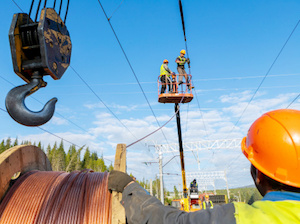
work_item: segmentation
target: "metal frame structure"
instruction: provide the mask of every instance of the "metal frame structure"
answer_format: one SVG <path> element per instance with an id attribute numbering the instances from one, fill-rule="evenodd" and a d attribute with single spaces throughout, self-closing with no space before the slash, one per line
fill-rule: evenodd
<path id="1" fill-rule="evenodd" d="M 206 192 L 206 187 L 210 185 L 214 187 L 214 193 L 216 194 L 215 184 L 215 180 L 217 179 L 221 179 L 225 181 L 226 183 L 227 195 L 229 199 L 229 194 L 228 183 L 225 171 L 205 171 L 207 172 L 201 171 L 197 171 L 199 172 L 188 172 L 187 171 L 186 176 L 188 183 L 195 179 L 197 180 L 199 190 L 200 189 L 204 189 Z"/>
<path id="2" fill-rule="evenodd" d="M 201 141 L 184 143 L 182 144 L 185 152 L 191 151 L 192 152 L 197 152 L 197 160 L 199 172 L 186 172 L 191 175 L 195 174 L 194 180 L 198 175 L 200 180 L 201 176 L 206 186 L 210 185 L 215 187 L 215 182 L 214 184 L 215 179 L 222 179 L 226 181 L 227 193 L 229 199 L 229 192 L 226 174 L 224 171 L 200 172 L 200 161 L 199 157 L 198 152 L 203 150 L 222 149 L 227 149 L 240 148 L 241 143 L 242 139 L 235 138 L 237 139 L 232 139 L 210 140 L 205 140 Z M 161 195 L 161 200 L 163 203 L 163 194 L 164 196 L 163 189 L 163 167 L 162 163 L 163 159 L 163 154 L 174 153 L 178 154 L 180 147 L 178 143 L 172 143 L 170 144 L 154 144 L 155 150 L 159 157 L 159 174 L 161 186 L 160 185 Z"/>

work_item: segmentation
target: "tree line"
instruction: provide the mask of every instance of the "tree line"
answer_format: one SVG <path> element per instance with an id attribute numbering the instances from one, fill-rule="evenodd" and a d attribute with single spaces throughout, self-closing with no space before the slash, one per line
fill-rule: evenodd
<path id="1" fill-rule="evenodd" d="M 10 137 L 0 143 L 0 153 L 1 153 L 14 146 L 21 145 L 34 145 L 38 147 L 44 151 L 48 158 L 52 166 L 52 171 L 63 171 L 70 172 L 76 170 L 92 169 L 96 172 L 100 172 L 109 171 L 113 170 L 113 164 L 106 165 L 104 161 L 103 155 L 98 156 L 97 152 L 91 152 L 88 147 L 82 147 L 78 149 L 73 145 L 69 147 L 68 151 L 66 151 L 62 140 L 59 144 L 55 142 L 52 147 L 49 143 L 46 148 L 42 145 L 41 141 L 36 144 L 36 142 L 32 143 L 28 141 L 23 141 L 19 144 L 17 137 L 13 142 Z M 85 151 L 83 157 L 81 155 L 81 151 Z"/>

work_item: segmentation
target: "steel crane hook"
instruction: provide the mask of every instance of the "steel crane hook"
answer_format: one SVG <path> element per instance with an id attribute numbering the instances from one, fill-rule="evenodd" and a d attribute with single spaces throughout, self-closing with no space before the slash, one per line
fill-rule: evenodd
<path id="1" fill-rule="evenodd" d="M 5 102 L 7 110 L 11 117 L 17 122 L 26 126 L 39 126 L 49 121 L 52 117 L 54 113 L 55 107 L 56 101 L 57 103 L 57 98 L 53 98 L 47 102 L 43 109 L 37 112 L 32 111 L 27 108 L 25 104 L 25 98 L 35 92 L 40 88 L 46 86 L 46 84 L 43 80 L 43 76 L 38 72 L 34 72 L 31 79 L 30 83 L 20 86 L 18 86 L 9 91 L 9 93 L 7 94 Z"/>

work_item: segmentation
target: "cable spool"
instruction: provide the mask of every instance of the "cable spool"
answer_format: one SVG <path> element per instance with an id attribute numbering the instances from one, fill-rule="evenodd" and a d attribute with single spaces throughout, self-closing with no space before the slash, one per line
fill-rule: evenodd
<path id="1" fill-rule="evenodd" d="M 18 224 L 29 223 L 36 224 L 40 223 L 47 224 L 54 223 L 52 224 L 66 223 L 79 224 L 84 223 L 88 224 L 105 223 L 109 224 L 111 219 L 111 195 L 107 188 L 108 172 L 98 173 L 87 170 L 87 171 L 67 173 L 63 172 L 35 171 L 31 171 L 21 176 L 7 193 L 0 206 L 0 223 L 11 223 Z"/>
<path id="2" fill-rule="evenodd" d="M 52 171 L 50 163 L 44 152 L 36 146 L 26 145 L 22 145 L 13 147 L 0 154 L 0 199 L 2 200 L 0 204 L 0 224 L 58 224 L 62 223 L 87 224 L 125 224 L 125 212 L 120 202 L 123 194 L 115 192 L 111 194 L 108 190 L 108 172 L 100 173 L 91 170 L 75 171 L 71 173 Z M 114 166 L 115 170 L 126 172 L 126 145 L 122 144 L 118 144 L 117 146 Z M 17 178 L 15 178 L 18 173 L 22 174 Z"/>

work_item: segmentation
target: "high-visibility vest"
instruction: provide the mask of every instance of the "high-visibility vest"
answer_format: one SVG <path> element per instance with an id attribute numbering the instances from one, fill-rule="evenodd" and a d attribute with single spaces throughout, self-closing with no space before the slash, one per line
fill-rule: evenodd
<path id="1" fill-rule="evenodd" d="M 204 200 L 202 208 L 205 209 L 206 209 L 206 202 Z M 208 202 L 211 204 L 210 209 L 214 208 L 213 207 L 213 204 L 211 200 Z"/>
<path id="2" fill-rule="evenodd" d="M 164 67 L 164 64 L 162 64 L 160 70 L 160 76 L 165 75 L 167 75 L 169 78 L 170 74 Z"/>
<path id="3" fill-rule="evenodd" d="M 181 62 L 177 64 L 180 65 L 184 65 L 186 61 L 186 58 L 185 57 L 181 58 L 179 55 L 178 58 L 179 58 Z"/>
<path id="4" fill-rule="evenodd" d="M 289 200 L 281 201 L 270 201 L 266 200 L 264 201 L 256 201 L 251 205 L 240 202 L 234 202 L 236 223 L 239 224 L 267 223 L 277 224 L 278 223 L 300 223 L 300 201 Z"/>

